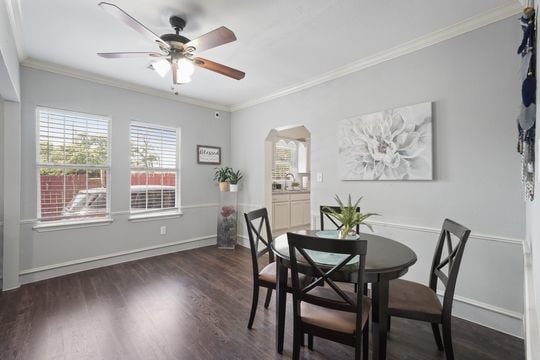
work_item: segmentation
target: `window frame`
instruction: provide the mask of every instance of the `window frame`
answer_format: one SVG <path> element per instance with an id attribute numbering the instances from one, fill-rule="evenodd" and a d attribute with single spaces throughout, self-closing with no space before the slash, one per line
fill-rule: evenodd
<path id="1" fill-rule="evenodd" d="M 164 125 L 158 123 L 131 119 L 129 125 L 128 154 L 129 176 L 129 201 L 128 206 L 129 220 L 135 221 L 160 217 L 174 217 L 182 215 L 181 206 L 181 198 L 180 194 L 181 182 L 181 128 L 172 126 Z M 132 184 L 131 183 L 132 171 L 137 171 L 146 172 L 150 168 L 132 167 L 131 142 L 131 132 L 133 124 L 139 124 L 150 128 L 166 130 L 169 131 L 174 130 L 176 135 L 176 147 L 175 151 L 176 159 L 176 165 L 175 169 L 176 179 L 174 187 L 175 191 L 175 206 L 172 208 L 148 209 L 133 211 L 131 203 L 132 200 L 131 191 Z M 151 168 L 155 171 L 173 172 L 172 169 L 168 168 Z M 148 193 L 146 196 L 146 200 L 148 203 Z M 162 194 L 162 204 L 163 202 L 163 192 Z"/>
<path id="2" fill-rule="evenodd" d="M 36 202 L 36 219 L 37 225 L 33 228 L 37 229 L 41 227 L 46 228 L 51 228 L 64 225 L 68 226 L 76 224 L 111 223 L 111 172 L 112 168 L 111 164 L 112 132 L 112 118 L 109 116 L 55 108 L 44 106 L 36 106 L 35 111 L 35 135 L 34 145 L 36 146 L 35 153 L 35 168 L 37 193 Z M 41 179 L 40 170 L 45 167 L 62 169 L 69 168 L 82 168 L 80 166 L 66 166 L 67 164 L 60 165 L 41 162 L 40 141 L 40 111 L 57 114 L 63 116 L 74 116 L 97 120 L 103 120 L 107 121 L 107 163 L 103 166 L 82 166 L 83 169 L 106 169 L 106 204 L 105 213 L 101 215 L 84 217 L 63 217 L 61 216 L 50 220 L 42 217 L 41 198 Z"/>

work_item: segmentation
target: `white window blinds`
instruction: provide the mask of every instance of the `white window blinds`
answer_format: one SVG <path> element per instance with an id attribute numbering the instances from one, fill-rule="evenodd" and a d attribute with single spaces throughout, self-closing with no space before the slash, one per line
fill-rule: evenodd
<path id="1" fill-rule="evenodd" d="M 37 165 L 39 182 L 38 187 L 39 198 L 38 211 L 38 217 L 42 220 L 60 220 L 85 217 L 99 217 L 108 215 L 109 173 L 110 166 L 109 151 L 109 119 L 101 116 L 43 108 L 37 108 L 37 115 L 38 126 Z"/>
<path id="2" fill-rule="evenodd" d="M 130 128 L 131 160 L 130 158 L 131 174 L 131 212 L 140 212 L 160 211 L 166 209 L 173 209 L 178 207 L 177 194 L 178 164 L 178 130 L 174 128 L 164 127 L 153 124 L 133 121 Z"/>

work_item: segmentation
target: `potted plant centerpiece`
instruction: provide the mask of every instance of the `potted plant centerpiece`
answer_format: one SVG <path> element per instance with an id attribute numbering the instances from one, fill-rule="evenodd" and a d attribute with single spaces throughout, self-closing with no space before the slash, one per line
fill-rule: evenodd
<path id="1" fill-rule="evenodd" d="M 373 232 L 372 225 L 363 222 L 368 218 L 374 215 L 380 215 L 375 213 L 369 213 L 363 214 L 356 210 L 362 198 L 361 196 L 353 205 L 350 193 L 348 199 L 348 203 L 345 205 L 339 197 L 338 195 L 335 195 L 335 199 L 341 209 L 337 211 L 329 207 L 323 208 L 323 211 L 331 217 L 343 225 L 339 232 L 339 239 L 356 238 L 357 235 L 355 229 L 356 225 L 365 225 Z"/>
<path id="2" fill-rule="evenodd" d="M 225 167 L 215 168 L 216 169 L 214 177 L 214 181 L 215 180 L 219 182 L 219 188 L 221 192 L 224 192 L 229 191 L 229 181 L 232 170 L 230 167 L 226 166 Z"/>
<path id="3" fill-rule="evenodd" d="M 228 182 L 229 182 L 229 188 L 231 192 L 237 192 L 238 190 L 238 183 L 243 177 L 243 175 L 240 170 L 236 171 L 236 172 L 231 169 L 231 173 L 230 171 Z"/>

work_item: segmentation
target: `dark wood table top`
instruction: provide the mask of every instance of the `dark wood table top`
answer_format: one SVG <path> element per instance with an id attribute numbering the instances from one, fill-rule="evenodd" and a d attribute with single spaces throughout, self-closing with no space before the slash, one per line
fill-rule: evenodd
<path id="1" fill-rule="evenodd" d="M 396 241 L 377 235 L 364 233 L 360 233 L 359 240 L 367 240 L 367 244 L 366 265 L 365 270 L 366 274 L 373 273 L 379 274 L 388 273 L 400 273 L 406 270 L 417 261 L 417 257 L 414 251 L 407 246 Z M 273 240 L 272 245 L 275 254 L 284 260 L 288 261 L 289 257 L 289 250 L 287 238 L 287 234 L 283 234 Z M 331 231 L 311 230 L 302 230 L 300 231 L 295 231 L 295 233 L 313 236 L 333 238 L 337 238 L 337 230 L 335 236 L 331 236 Z M 313 259 L 322 266 L 332 266 L 336 264 L 332 258 L 326 257 L 319 261 Z M 339 261 L 340 256 L 336 256 L 336 261 Z M 349 264 L 353 265 L 354 258 Z"/>

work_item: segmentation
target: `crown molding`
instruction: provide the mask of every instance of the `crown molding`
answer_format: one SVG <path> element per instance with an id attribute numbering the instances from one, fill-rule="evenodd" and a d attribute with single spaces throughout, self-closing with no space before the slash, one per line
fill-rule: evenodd
<path id="1" fill-rule="evenodd" d="M 26 58 L 26 56 L 23 39 L 22 22 L 22 14 L 20 0 L 4 0 L 7 12 L 10 25 L 14 39 L 19 61 Z"/>
<path id="2" fill-rule="evenodd" d="M 163 98 L 183 103 L 186 103 L 214 110 L 230 111 L 230 107 L 225 105 L 218 104 L 185 96 L 175 95 L 169 92 L 159 90 L 148 87 L 103 76 L 64 66 L 30 58 L 27 58 L 20 63 L 25 67 L 40 70 L 87 81 L 119 88 L 144 94 Z"/>
<path id="3" fill-rule="evenodd" d="M 326 73 L 307 81 L 298 83 L 294 85 L 284 88 L 259 98 L 252 99 L 238 104 L 231 105 L 230 110 L 232 112 L 244 109 L 301 91 L 336 79 L 347 75 L 417 51 L 475 30 L 517 14 L 521 12 L 522 8 L 519 2 L 515 1 L 506 5 L 482 13 L 447 27 L 441 29 L 391 48 L 366 57 L 349 64 Z"/>

